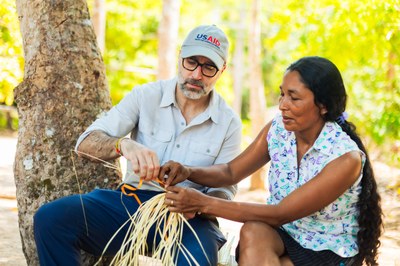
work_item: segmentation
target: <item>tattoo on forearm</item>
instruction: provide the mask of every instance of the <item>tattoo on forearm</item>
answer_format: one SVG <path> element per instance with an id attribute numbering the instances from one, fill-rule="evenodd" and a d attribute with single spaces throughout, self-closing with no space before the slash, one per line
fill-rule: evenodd
<path id="1" fill-rule="evenodd" d="M 109 136 L 103 132 L 99 131 L 93 131 L 82 141 L 78 148 L 78 151 L 89 154 L 95 157 L 99 158 L 103 160 L 109 160 L 114 159 L 118 157 L 118 155 L 115 150 L 115 146 L 116 138 Z M 93 158 L 89 158 L 83 155 L 89 159 L 94 160 Z"/>

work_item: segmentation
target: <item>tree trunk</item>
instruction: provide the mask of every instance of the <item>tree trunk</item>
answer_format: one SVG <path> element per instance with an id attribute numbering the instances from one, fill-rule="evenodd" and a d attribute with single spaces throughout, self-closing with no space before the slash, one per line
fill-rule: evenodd
<path id="1" fill-rule="evenodd" d="M 166 79 L 171 78 L 175 75 L 176 71 L 176 57 L 177 59 L 176 50 L 177 44 L 179 23 L 180 5 L 180 0 L 163 0 L 163 6 L 162 15 L 159 26 L 158 31 L 158 70 L 157 79 Z"/>
<path id="2" fill-rule="evenodd" d="M 98 164 L 87 161 L 72 154 L 77 138 L 92 121 L 101 113 L 109 109 L 111 105 L 103 61 L 96 43 L 96 39 L 85 0 L 17 0 L 16 2 L 23 42 L 25 62 L 24 79 L 14 90 L 19 118 L 18 140 L 14 168 L 19 219 L 19 225 L 23 249 L 28 265 L 38 265 L 36 250 L 33 235 L 33 216 L 38 207 L 47 202 L 69 194 L 89 191 L 96 187 L 114 187 L 119 181 L 121 175 Z M 75 167 L 71 159 L 75 158 Z"/>
<path id="3" fill-rule="evenodd" d="M 233 104 L 233 108 L 240 116 L 241 112 L 242 102 L 242 98 L 243 78 L 245 74 L 245 66 L 244 53 L 245 47 L 244 49 L 245 44 L 244 40 L 245 24 L 245 20 L 243 19 L 238 23 L 238 27 L 236 29 L 236 39 L 234 52 L 232 61 L 233 63 L 232 75 L 233 83 L 234 95 Z M 245 18 L 245 6 L 242 2 L 240 13 L 241 13 L 241 18 Z"/>
<path id="4" fill-rule="evenodd" d="M 264 86 L 261 73 L 262 69 L 261 62 L 261 29 L 260 20 L 261 0 L 252 0 L 251 17 L 251 21 L 249 43 L 250 81 L 250 116 L 252 128 L 252 134 L 254 139 L 266 123 L 266 114 L 267 116 L 266 102 L 264 90 Z M 261 189 L 265 189 L 264 181 L 265 169 L 262 168 L 252 175 L 250 183 L 250 190 Z"/>

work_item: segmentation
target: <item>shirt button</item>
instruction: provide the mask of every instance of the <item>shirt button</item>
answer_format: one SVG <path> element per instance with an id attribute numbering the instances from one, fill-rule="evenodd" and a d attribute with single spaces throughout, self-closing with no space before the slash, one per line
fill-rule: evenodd
<path id="1" fill-rule="evenodd" d="M 206 149 L 208 150 L 205 152 L 210 153 L 210 149 Z"/>
<path id="2" fill-rule="evenodd" d="M 180 148 L 180 145 L 178 144 L 175 146 L 178 148 Z"/>
<path id="3" fill-rule="evenodd" d="M 181 122 L 181 125 L 184 126 L 186 124 L 183 122 Z"/>

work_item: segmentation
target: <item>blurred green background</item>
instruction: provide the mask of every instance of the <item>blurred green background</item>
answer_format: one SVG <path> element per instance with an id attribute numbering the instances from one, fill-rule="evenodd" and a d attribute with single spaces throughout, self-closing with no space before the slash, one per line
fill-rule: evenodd
<path id="1" fill-rule="evenodd" d="M 311 0 L 307 1 L 287 0 L 263 0 L 261 7 L 262 76 L 264 85 L 267 106 L 271 107 L 277 104 L 281 79 L 285 68 L 296 59 L 309 55 L 317 55 L 329 58 L 336 64 L 342 73 L 349 97 L 348 105 L 349 121 L 354 122 L 368 147 L 373 158 L 381 160 L 393 166 L 400 167 L 400 49 L 400 0 L 340 0 Z M 112 101 L 116 103 L 136 85 L 156 79 L 157 61 L 157 35 L 162 9 L 162 1 L 106 0 L 106 23 L 105 46 L 103 54 Z M 15 5 L 15 0 L 2 0 L 0 6 L 0 130 L 18 130 L 17 114 L 9 107 L 14 105 L 13 90 L 23 78 L 23 53 L 21 37 Z M 231 41 L 230 52 L 232 56 L 238 37 L 244 36 L 244 55 L 248 53 L 248 42 L 251 2 L 242 0 L 198 1 L 181 0 L 179 22 L 179 45 L 190 29 L 199 24 L 216 24 L 226 31 Z M 235 67 L 230 59 L 228 68 L 221 81 L 217 85 L 217 89 L 231 104 L 234 97 L 232 75 L 231 69 Z M 249 85 L 245 77 L 243 87 L 241 117 L 244 123 L 245 135 L 249 130 Z M 250 62 L 245 59 L 243 69 L 248 70 Z M 88 0 L 88 6 L 93 10 L 93 0 Z"/>

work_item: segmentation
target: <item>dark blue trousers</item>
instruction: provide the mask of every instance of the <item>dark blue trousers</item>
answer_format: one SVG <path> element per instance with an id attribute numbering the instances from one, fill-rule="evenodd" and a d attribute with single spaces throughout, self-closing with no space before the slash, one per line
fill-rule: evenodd
<path id="1" fill-rule="evenodd" d="M 34 234 L 41 266 L 66 266 L 81 265 L 80 250 L 84 250 L 96 256 L 100 256 L 106 245 L 114 234 L 129 218 L 126 208 L 132 215 L 137 209 L 139 205 L 133 197 L 124 195 L 120 190 L 111 190 L 97 189 L 87 194 L 67 196 L 46 204 L 39 208 L 34 217 Z M 183 244 L 195 258 L 200 265 L 217 265 L 218 255 L 218 250 L 226 241 L 215 222 L 198 217 L 189 220 L 190 225 L 195 229 L 210 262 L 209 263 L 191 230 L 185 225 L 182 240 Z M 119 250 L 127 231 L 127 226 L 114 238 L 105 255 L 111 256 Z M 142 190 L 137 190 L 136 194 L 143 203 L 158 194 L 158 192 Z M 178 255 L 177 265 L 190 265 L 183 253 Z M 154 231 L 149 233 L 147 244 L 150 250 L 153 244 Z"/>

